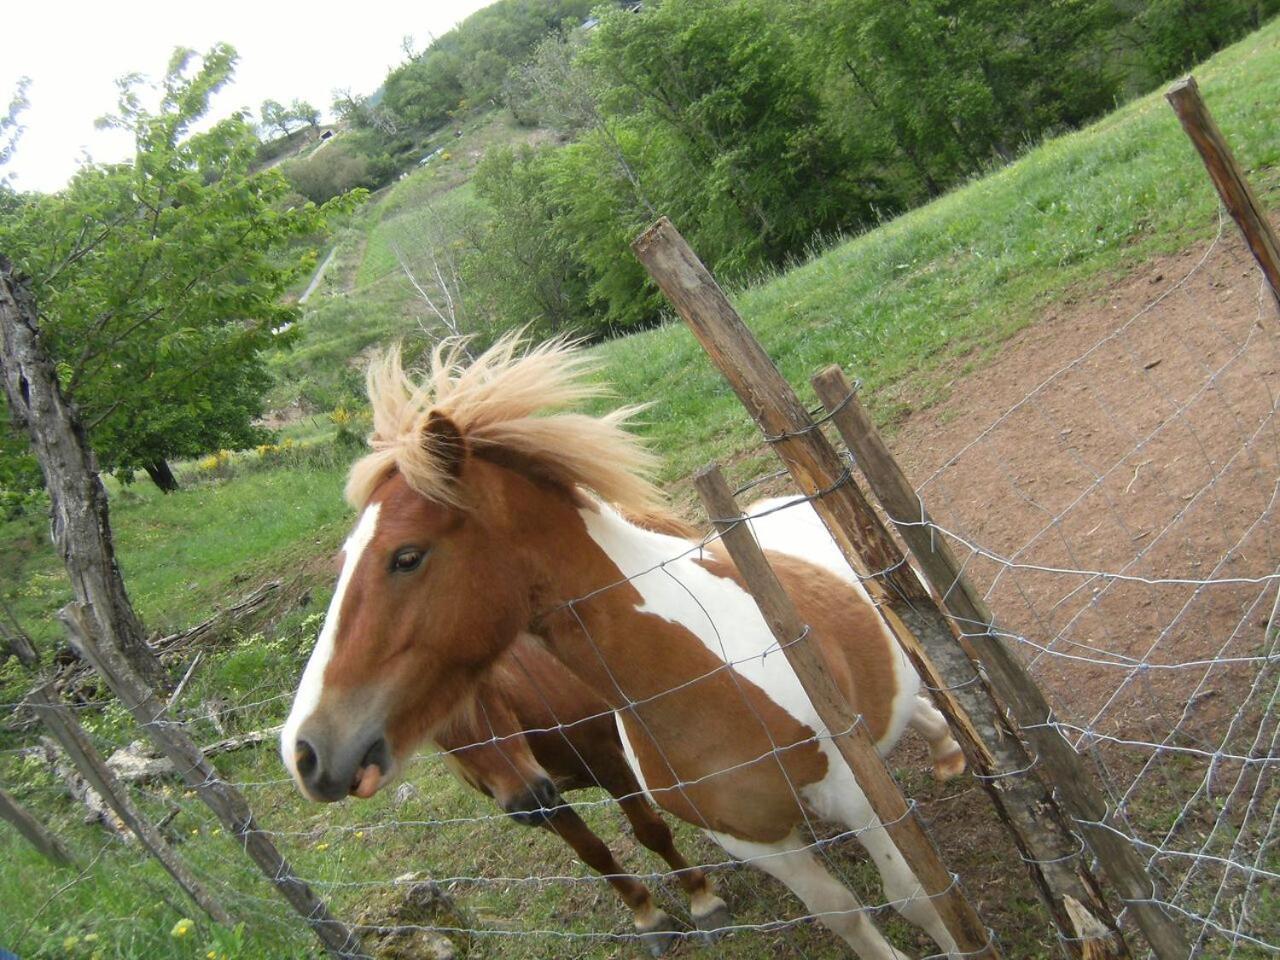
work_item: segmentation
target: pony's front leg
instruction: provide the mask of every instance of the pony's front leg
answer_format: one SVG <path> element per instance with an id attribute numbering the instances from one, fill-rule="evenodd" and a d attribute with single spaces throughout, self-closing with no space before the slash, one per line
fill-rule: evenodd
<path id="1" fill-rule="evenodd" d="M 675 922 L 667 913 L 656 906 L 647 887 L 633 876 L 625 873 L 609 848 L 587 825 L 571 807 L 556 804 L 541 825 L 555 833 L 571 847 L 582 861 L 606 879 L 634 914 L 634 923 L 641 940 L 655 958 L 667 952 L 679 939 Z"/>
<path id="2" fill-rule="evenodd" d="M 661 816 L 645 798 L 637 793 L 618 797 L 619 805 L 631 824 L 634 835 L 640 843 L 660 856 L 673 870 L 677 879 L 689 897 L 691 916 L 697 929 L 709 935 L 731 923 L 731 916 L 724 900 L 715 894 L 711 883 L 704 870 L 689 864 L 675 846 L 672 832 Z"/>

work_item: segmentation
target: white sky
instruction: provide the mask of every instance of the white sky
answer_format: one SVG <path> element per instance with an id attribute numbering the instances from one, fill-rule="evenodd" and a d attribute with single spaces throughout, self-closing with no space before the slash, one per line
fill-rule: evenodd
<path id="1" fill-rule="evenodd" d="M 244 105 L 256 110 L 263 99 L 306 99 L 327 113 L 333 88 L 349 87 L 366 95 L 379 87 L 389 68 L 403 61 L 402 38 L 411 34 L 417 49 L 492 0 L 361 0 L 355 3 L 281 3 L 274 0 L 218 0 L 211 2 L 132 0 L 86 2 L 82 0 L 29 0 L 5 5 L 4 51 L 0 59 L 0 107 L 8 104 L 19 76 L 31 77 L 30 106 L 22 118 L 27 129 L 8 171 L 15 175 L 15 188 L 29 190 L 57 190 L 73 174 L 86 150 L 95 161 L 116 161 L 131 155 L 131 142 L 119 132 L 95 131 L 94 119 L 116 109 L 115 78 L 132 72 L 161 77 L 175 46 L 187 46 L 202 52 L 220 40 L 233 44 L 240 56 L 235 79 L 212 103 L 211 115 L 225 115 Z"/>

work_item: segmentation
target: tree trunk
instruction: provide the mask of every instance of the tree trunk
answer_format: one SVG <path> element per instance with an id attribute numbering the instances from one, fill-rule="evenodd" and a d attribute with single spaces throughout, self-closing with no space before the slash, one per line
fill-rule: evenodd
<path id="1" fill-rule="evenodd" d="M 0 254 L 0 380 L 13 421 L 26 430 L 32 441 L 32 450 L 41 465 L 50 499 L 53 539 L 66 567 L 77 599 L 120 625 L 117 642 L 135 670 L 157 687 L 167 686 L 167 675 L 147 643 L 144 630 L 128 598 L 113 548 L 107 497 L 81 419 L 60 388 L 54 363 L 41 339 L 35 300 L 26 279 L 15 275 L 10 262 Z"/>
<path id="2" fill-rule="evenodd" d="M 144 468 L 150 478 L 161 491 L 167 494 L 179 489 L 178 482 L 166 460 L 159 459 L 148 464 Z"/>

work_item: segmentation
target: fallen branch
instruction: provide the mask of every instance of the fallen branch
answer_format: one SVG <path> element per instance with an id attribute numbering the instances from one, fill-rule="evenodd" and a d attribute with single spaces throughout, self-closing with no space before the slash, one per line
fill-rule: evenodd
<path id="1" fill-rule="evenodd" d="M 106 760 L 107 764 L 120 780 L 131 783 L 150 780 L 175 775 L 175 769 L 169 760 L 152 751 L 144 741 L 135 741 L 124 747 L 118 749 Z M 282 727 L 275 726 L 224 738 L 202 748 L 204 755 L 211 756 L 234 751 L 273 740 L 277 737 Z"/>
<path id="2" fill-rule="evenodd" d="M 112 809 L 101 795 L 80 773 L 60 745 L 48 737 L 40 737 L 41 752 L 46 762 L 58 778 L 62 780 L 70 797 L 84 806 L 86 810 L 84 822 L 88 824 L 100 823 L 103 827 L 126 843 L 133 843 L 135 838 L 133 833 L 117 813 Z"/>
<path id="3" fill-rule="evenodd" d="M 166 655 L 184 646 L 203 639 L 217 629 L 223 629 L 230 624 L 245 618 L 259 611 L 281 586 L 281 580 L 273 580 L 265 583 L 256 590 L 231 606 L 219 611 L 206 620 L 187 629 L 152 641 L 150 645 L 157 654 Z"/>
<path id="4" fill-rule="evenodd" d="M 219 611 L 204 621 L 182 631 L 149 641 L 149 647 L 153 653 L 164 658 L 172 656 L 191 644 L 205 639 L 260 611 L 281 587 L 280 579 L 267 582 L 234 604 Z M 92 669 L 77 654 L 65 649 L 66 658 L 59 658 L 57 671 L 54 681 L 55 689 L 61 698 L 71 702 L 87 698 L 86 688 L 93 678 Z M 21 728 L 29 725 L 33 720 L 28 719 L 19 724 Z M 181 691 L 182 684 L 178 685 L 173 698 Z"/>

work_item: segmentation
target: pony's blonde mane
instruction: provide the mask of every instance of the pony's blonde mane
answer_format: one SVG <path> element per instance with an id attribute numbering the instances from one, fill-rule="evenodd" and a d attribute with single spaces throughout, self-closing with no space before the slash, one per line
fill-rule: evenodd
<path id="1" fill-rule="evenodd" d="M 585 489 L 623 509 L 646 513 L 663 512 L 662 496 L 649 478 L 657 459 L 622 427 L 641 407 L 626 406 L 599 417 L 566 411 L 581 402 L 606 394 L 605 387 L 589 378 L 596 365 L 582 350 L 560 338 L 529 349 L 518 333 L 506 335 L 476 359 L 467 362 L 464 340 L 453 338 L 435 347 L 419 382 L 409 377 L 397 346 L 372 361 L 366 375 L 373 420 L 372 451 L 352 466 L 346 488 L 346 499 L 359 510 L 385 478 L 397 470 L 414 490 L 430 500 L 465 508 L 465 469 L 459 480 L 447 438 L 426 429 L 433 415 L 446 417 L 457 427 L 471 456 L 521 465 L 543 479 Z"/>

